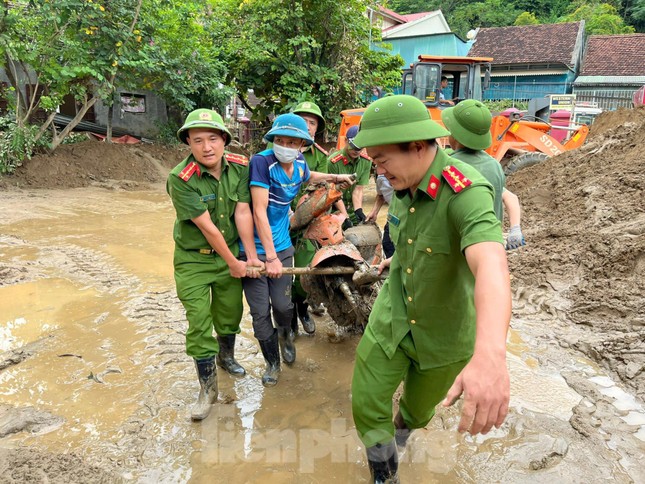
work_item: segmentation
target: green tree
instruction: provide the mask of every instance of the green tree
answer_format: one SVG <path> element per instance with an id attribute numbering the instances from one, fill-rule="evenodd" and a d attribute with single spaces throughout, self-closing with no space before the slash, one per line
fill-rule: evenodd
<path id="1" fill-rule="evenodd" d="M 42 108 L 51 113 L 38 132 L 37 138 L 51 128 L 53 134 L 51 148 L 55 149 L 66 135 L 75 127 L 89 109 L 100 99 L 108 106 L 112 105 L 117 84 L 124 89 L 150 89 L 162 96 L 177 113 L 188 111 L 197 105 L 223 107 L 232 90 L 224 87 L 226 68 L 212 41 L 217 1 L 191 0 L 17 0 L 9 7 L 3 0 L 0 12 L 0 54 L 4 59 L 12 86 L 11 101 L 19 125 L 25 124 L 36 109 Z M 52 122 L 56 109 L 67 95 L 72 95 L 80 107 L 74 120 L 59 134 Z M 36 87 L 28 100 L 21 92 L 20 87 L 25 82 Z"/>
<path id="2" fill-rule="evenodd" d="M 98 99 L 110 97 L 119 63 L 119 52 L 123 45 L 137 42 L 134 30 L 142 0 L 135 2 L 124 0 L 111 0 L 104 5 L 102 1 L 80 0 L 25 0 L 15 2 L 9 7 L 7 17 L 11 19 L 1 41 L 10 81 L 16 94 L 15 105 L 16 121 L 18 125 L 27 124 L 31 115 L 39 107 L 51 113 L 36 135 L 37 141 L 51 125 L 53 131 L 51 148 L 55 149 L 95 103 Z M 55 110 L 67 95 L 72 95 L 81 106 L 76 116 L 60 134 L 53 125 Z M 34 87 L 28 100 L 21 93 L 21 87 L 24 82 Z"/>
<path id="3" fill-rule="evenodd" d="M 227 69 L 220 51 L 212 40 L 220 35 L 219 8 L 219 1 L 191 0 L 144 0 L 139 26 L 141 39 L 137 57 L 125 59 L 120 63 L 122 68 L 119 74 L 119 86 L 152 90 L 166 101 L 170 108 L 184 114 L 197 107 L 213 107 L 221 111 L 233 92 L 224 86 Z"/>
<path id="4" fill-rule="evenodd" d="M 511 25 L 520 12 L 514 9 L 512 5 L 502 0 L 485 0 L 482 2 L 468 3 L 463 3 L 457 7 L 448 20 L 452 30 L 464 38 L 469 30 L 480 27 L 495 27 Z"/>
<path id="5" fill-rule="evenodd" d="M 228 0 L 220 3 L 219 28 L 214 29 L 213 42 L 219 45 L 229 67 L 229 82 L 234 85 L 240 98 L 252 112 L 254 119 L 263 121 L 271 114 L 286 111 L 300 99 L 308 98 L 320 104 L 331 122 L 338 121 L 339 110 L 365 105 L 372 87 L 391 88 L 400 84 L 402 60 L 385 52 L 370 50 L 370 40 L 378 39 L 379 31 L 370 29 L 369 19 L 364 15 L 369 2 L 361 0 L 349 0 L 342 2 L 331 0 L 306 1 L 258 0 Z M 260 104 L 252 109 L 248 102 L 249 89 L 260 99 Z"/>
<path id="6" fill-rule="evenodd" d="M 513 25 L 517 26 L 530 25 L 536 25 L 540 23 L 535 14 L 526 11 L 517 16 Z"/>
<path id="7" fill-rule="evenodd" d="M 408 14 L 436 10 L 440 2 L 423 0 L 391 0 L 384 6 L 400 14 Z"/>
<path id="8" fill-rule="evenodd" d="M 607 3 L 593 3 L 589 4 L 581 4 L 571 13 L 562 18 L 562 22 L 567 22 L 585 20 L 585 31 L 588 35 L 599 34 L 607 35 L 608 34 L 625 34 L 634 32 L 634 28 L 625 24 L 623 18 L 619 15 L 616 7 Z"/>
<path id="9" fill-rule="evenodd" d="M 645 0 L 624 0 L 622 13 L 627 22 L 633 26 L 638 33 L 645 33 Z"/>

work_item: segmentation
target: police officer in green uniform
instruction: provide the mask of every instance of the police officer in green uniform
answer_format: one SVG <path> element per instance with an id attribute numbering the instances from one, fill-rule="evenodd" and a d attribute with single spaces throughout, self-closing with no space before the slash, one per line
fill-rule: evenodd
<path id="1" fill-rule="evenodd" d="M 293 113 L 299 115 L 306 121 L 308 128 L 308 132 L 313 139 L 324 132 L 325 128 L 325 121 L 321 111 L 318 105 L 308 100 L 297 105 Z M 302 152 L 310 170 L 322 173 L 327 173 L 327 158 L 329 153 L 316 142 L 313 145 L 303 148 Z"/>
<path id="2" fill-rule="evenodd" d="M 300 282 L 300 276 L 295 276 L 293 285 L 292 298 L 295 308 L 291 327 L 294 332 L 298 334 L 298 319 L 301 323 L 306 333 L 311 334 L 315 333 L 315 321 L 310 317 L 308 305 L 306 301 L 307 295 Z M 325 126 L 325 120 L 318 105 L 310 101 L 305 101 L 297 105 L 293 112 L 303 118 L 307 124 L 308 132 L 312 139 L 324 132 Z M 295 249 L 294 262 L 294 267 L 306 267 L 311 261 L 315 253 L 315 248 L 311 241 L 303 238 L 303 231 L 292 233 L 292 242 Z M 327 173 L 327 162 L 328 152 L 318 144 L 315 143 L 309 146 L 305 146 L 301 151 L 310 170 L 322 173 Z M 303 186 L 298 195 L 292 202 L 292 210 L 296 209 L 298 202 L 306 190 Z"/>
<path id="3" fill-rule="evenodd" d="M 477 169 L 493 186 L 495 192 L 494 207 L 497 218 L 502 222 L 505 206 L 511 220 L 511 227 L 507 242 L 506 249 L 513 249 L 525 244 L 520 225 L 520 209 L 518 197 L 505 188 L 505 176 L 500 164 L 497 160 L 484 151 L 492 144 L 492 136 L 490 130 L 493 119 L 489 110 L 482 102 L 475 100 L 464 100 L 456 106 L 443 110 L 441 114 L 443 123 L 451 133 L 449 140 L 452 150 L 451 156 L 464 162 Z"/>
<path id="4" fill-rule="evenodd" d="M 369 105 L 364 114 L 355 143 L 366 148 L 379 173 L 387 177 L 395 191 L 388 215 L 391 237 L 396 247 L 393 258 L 384 260 L 380 268 L 390 266 L 390 274 L 376 300 L 365 332 L 358 346 L 352 385 L 352 410 L 357 431 L 366 448 L 373 483 L 397 479 L 398 460 L 397 445 L 404 446 L 413 429 L 425 427 L 434 414 L 436 405 L 445 398 L 444 405 L 451 405 L 463 393 L 465 397 L 459 430 L 476 434 L 501 425 L 507 413 L 510 389 L 505 357 L 506 337 L 511 311 L 510 282 L 500 224 L 493 212 L 493 188 L 475 169 L 446 155 L 437 145 L 436 138 L 449 135 L 447 131 L 432 120 L 423 102 L 411 96 L 397 95 L 382 98 Z M 393 420 L 392 396 L 402 380 L 405 385 L 398 412 Z"/>
<path id="5" fill-rule="evenodd" d="M 363 195 L 364 187 L 368 185 L 371 167 L 371 161 L 362 152 L 362 147 L 354 142 L 358 132 L 358 126 L 351 126 L 346 133 L 347 145 L 341 149 L 331 154 L 328 159 L 328 172 L 331 174 L 357 174 L 356 184 L 343 191 L 343 202 L 352 225 L 365 222 L 366 216 L 363 211 Z"/>
<path id="6" fill-rule="evenodd" d="M 197 109 L 189 114 L 178 132 L 179 139 L 190 146 L 191 154 L 171 171 L 167 180 L 167 188 L 176 212 L 173 235 L 175 243 L 174 260 L 174 273 L 178 297 L 185 308 L 189 326 L 186 335 L 186 353 L 194 359 L 200 386 L 200 393 L 191 413 L 192 420 L 201 420 L 207 417 L 218 393 L 216 363 L 232 375 L 243 376 L 246 370 L 234 359 L 235 335 L 240 332 L 240 323 L 243 310 L 241 277 L 259 277 L 257 270 L 246 271 L 248 266 L 264 267 L 257 257 L 253 236 L 253 220 L 250 208 L 248 161 L 245 157 L 224 151 L 232 138 L 220 115 L 210 109 Z M 246 250 L 248 262 L 237 260 L 240 238 Z M 213 338 L 213 330 L 217 333 L 217 338 Z"/>

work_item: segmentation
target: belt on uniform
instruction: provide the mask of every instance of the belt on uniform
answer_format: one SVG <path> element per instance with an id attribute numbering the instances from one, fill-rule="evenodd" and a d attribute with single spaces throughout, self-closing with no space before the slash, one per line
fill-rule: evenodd
<path id="1" fill-rule="evenodd" d="M 189 249 L 187 250 L 199 252 L 201 254 L 206 255 L 215 254 L 213 255 L 218 255 L 216 251 L 213 249 Z"/>

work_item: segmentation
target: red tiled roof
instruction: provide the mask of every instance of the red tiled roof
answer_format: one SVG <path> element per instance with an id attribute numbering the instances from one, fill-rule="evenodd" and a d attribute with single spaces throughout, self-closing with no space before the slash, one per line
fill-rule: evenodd
<path id="1" fill-rule="evenodd" d="M 479 57 L 494 57 L 493 65 L 504 64 L 549 63 L 560 63 L 571 66 L 573 53 L 581 26 L 581 22 L 489 28 L 483 28 L 479 30 L 474 44 L 470 51 L 468 56 Z"/>
<path id="2" fill-rule="evenodd" d="M 377 8 L 383 13 L 401 22 L 401 23 L 405 23 L 407 22 L 404 16 L 401 15 L 391 10 L 381 6 Z"/>
<path id="3" fill-rule="evenodd" d="M 645 34 L 626 34 L 622 35 L 591 35 L 588 40 L 583 62 L 581 75 L 588 76 L 598 75 L 609 76 L 645 76 Z"/>

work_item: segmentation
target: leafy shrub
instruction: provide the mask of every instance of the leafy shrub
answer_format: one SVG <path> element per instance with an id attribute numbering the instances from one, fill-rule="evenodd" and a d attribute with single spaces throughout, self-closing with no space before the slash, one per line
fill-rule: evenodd
<path id="1" fill-rule="evenodd" d="M 509 108 L 514 107 L 521 111 L 524 111 L 528 109 L 528 102 L 524 101 L 519 101 L 511 99 L 505 99 L 496 101 L 484 100 L 483 102 L 489 109 L 493 113 L 498 113 L 504 111 Z"/>
<path id="2" fill-rule="evenodd" d="M 24 159 L 30 159 L 36 148 L 47 145 L 44 141 L 36 141 L 36 136 L 39 130 L 38 126 L 31 125 L 21 126 L 17 125 L 14 118 L 9 116 L 0 117 L 0 175 L 13 173 L 17 167 L 21 166 Z"/>
<path id="3" fill-rule="evenodd" d="M 180 144 L 176 133 L 180 127 L 174 121 L 169 121 L 165 123 L 157 123 L 158 133 L 156 140 L 157 142 L 162 144 L 171 146 Z"/>
<path id="4" fill-rule="evenodd" d="M 73 144 L 83 142 L 83 141 L 87 141 L 88 137 L 85 133 L 70 132 L 64 139 L 61 144 Z"/>

